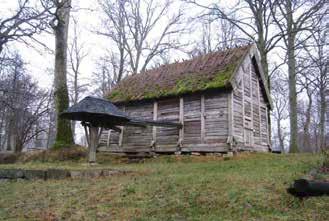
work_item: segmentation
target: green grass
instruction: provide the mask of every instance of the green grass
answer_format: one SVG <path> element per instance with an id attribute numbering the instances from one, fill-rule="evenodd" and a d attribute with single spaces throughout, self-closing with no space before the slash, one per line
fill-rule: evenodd
<path id="1" fill-rule="evenodd" d="M 225 161 L 215 157 L 181 156 L 183 157 L 166 156 L 155 159 L 147 160 L 143 163 L 133 164 L 116 163 L 112 164 L 102 164 L 98 167 L 123 168 L 140 172 L 136 174 L 132 174 L 89 180 L 85 179 L 77 180 L 42 181 L 15 181 L 7 183 L 0 183 L 0 220 L 163 220 L 306 220 L 328 220 L 329 214 L 329 197 L 321 197 L 311 198 L 301 201 L 287 194 L 285 190 L 292 182 L 320 164 L 321 159 L 319 155 L 301 154 L 284 155 L 262 154 L 244 154 L 233 159 Z M 28 163 L 14 166 L 16 167 L 37 168 L 41 166 L 56 167 L 61 165 L 49 163 Z M 81 163 L 71 163 L 65 162 L 62 166 L 77 168 L 83 168 L 88 167 Z M 13 167 L 12 164 L 0 167 Z"/>

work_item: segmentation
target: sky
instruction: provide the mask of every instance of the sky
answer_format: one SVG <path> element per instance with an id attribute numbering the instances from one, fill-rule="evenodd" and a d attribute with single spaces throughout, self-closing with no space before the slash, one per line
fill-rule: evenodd
<path id="1" fill-rule="evenodd" d="M 78 24 L 78 28 L 80 33 L 79 37 L 79 41 L 84 44 L 85 50 L 88 54 L 81 64 L 81 77 L 82 83 L 89 83 L 92 92 L 92 85 L 90 85 L 92 74 L 96 68 L 96 63 L 99 57 L 105 54 L 114 47 L 112 42 L 105 37 L 96 34 L 95 31 L 100 29 L 101 24 L 100 19 L 102 15 L 97 3 L 97 0 L 83 1 L 78 1 L 72 0 L 73 8 L 71 11 L 71 16 L 77 20 Z M 53 51 L 47 50 L 42 46 L 34 42 L 28 41 L 30 45 L 15 42 L 9 46 L 18 50 L 27 64 L 27 68 L 35 80 L 37 80 L 40 86 L 46 89 L 51 88 L 53 80 L 54 56 L 53 50 L 55 42 L 54 35 L 46 33 L 44 33 L 35 37 Z M 5 6 L 0 9 L 0 13 L 9 13 L 15 6 L 12 0 L 0 0 L 0 5 Z M 177 52 L 178 53 L 171 54 L 172 60 L 186 58 L 185 54 Z M 194 35 L 185 35 L 182 40 L 187 42 L 196 37 Z M 69 42 L 73 33 L 73 24 L 71 21 L 70 25 Z M 153 33 L 157 33 L 156 29 Z"/>

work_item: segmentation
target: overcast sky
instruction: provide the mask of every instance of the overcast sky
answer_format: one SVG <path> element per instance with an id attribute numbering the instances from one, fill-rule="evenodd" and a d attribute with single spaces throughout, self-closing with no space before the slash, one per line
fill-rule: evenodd
<path id="1" fill-rule="evenodd" d="M 81 67 L 82 81 L 89 83 L 92 77 L 92 73 L 95 71 L 97 59 L 108 51 L 111 51 L 112 46 L 110 40 L 98 35 L 93 32 L 98 29 L 99 29 L 101 24 L 100 19 L 102 14 L 98 6 L 98 1 L 96 0 L 82 1 L 72 0 L 73 8 L 70 14 L 78 20 L 78 28 L 80 31 L 79 41 L 84 43 L 85 51 L 88 51 L 88 55 L 82 62 Z M 53 80 L 54 54 L 50 51 L 45 49 L 40 45 L 32 42 L 31 46 L 22 43 L 11 43 L 10 47 L 19 51 L 23 58 L 27 63 L 27 69 L 38 82 L 41 87 L 46 88 L 50 88 L 52 84 Z M 9 0 L 0 0 L 0 4 L 1 6 L 0 11 L 3 15 L 8 14 L 15 9 L 15 1 Z M 39 40 L 49 48 L 54 51 L 54 35 L 45 33 L 36 37 Z M 198 34 L 198 30 L 194 29 L 194 33 L 190 35 L 184 35 L 180 40 L 186 43 L 196 40 Z M 172 60 L 179 60 L 188 56 L 179 52 L 174 53 L 170 54 Z M 188 12 L 189 16 L 197 13 L 199 9 L 191 6 Z M 70 27 L 69 40 L 72 36 L 73 26 L 71 21 Z M 156 29 L 153 35 L 157 33 Z M 181 4 L 177 3 L 177 7 Z M 173 6 L 173 12 L 175 9 Z M 161 25 L 157 27 L 161 28 Z M 206 2 L 211 2 L 207 0 Z"/>

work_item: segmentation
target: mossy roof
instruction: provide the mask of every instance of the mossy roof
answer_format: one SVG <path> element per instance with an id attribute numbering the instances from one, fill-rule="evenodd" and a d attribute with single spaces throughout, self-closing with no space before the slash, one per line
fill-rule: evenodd
<path id="1" fill-rule="evenodd" d="M 163 97 L 176 96 L 191 93 L 203 91 L 211 89 L 215 89 L 230 88 L 230 80 L 237 67 L 248 52 L 252 44 L 223 51 L 213 52 L 205 55 L 199 56 L 189 60 L 162 65 L 158 67 L 141 73 L 128 76 L 125 78 L 110 91 L 108 97 L 111 101 L 116 103 L 142 100 L 149 99 L 155 99 Z"/>

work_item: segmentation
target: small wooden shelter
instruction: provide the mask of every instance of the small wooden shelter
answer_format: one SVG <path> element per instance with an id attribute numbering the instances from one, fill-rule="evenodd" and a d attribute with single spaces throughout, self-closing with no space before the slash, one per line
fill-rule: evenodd
<path id="1" fill-rule="evenodd" d="M 117 108 L 117 107 L 107 100 L 100 98 L 89 96 L 87 96 L 76 104 L 70 107 L 64 112 L 60 116 L 64 118 L 76 121 L 81 121 L 81 123 L 84 127 L 87 141 L 89 149 L 89 163 L 96 163 L 96 150 L 99 144 L 100 137 L 102 133 L 103 129 L 111 130 L 121 133 L 123 125 L 128 125 L 136 127 L 140 127 L 144 128 L 148 125 L 166 127 L 170 127 L 181 128 L 181 124 L 177 123 L 162 121 L 145 120 L 136 118 L 129 117 L 128 115 Z"/>
<path id="2" fill-rule="evenodd" d="M 121 132 L 111 130 L 103 132 L 100 144 L 103 149 L 114 152 L 146 152 L 150 151 L 161 152 L 225 152 L 235 150 L 267 151 L 270 149 L 268 112 L 271 108 L 271 100 L 266 80 L 260 64 L 260 59 L 256 45 L 248 45 L 223 51 L 215 52 L 194 58 L 186 61 L 163 65 L 159 67 L 139 74 L 131 75 L 122 80 L 114 89 L 109 92 L 108 99 L 129 117 L 137 117 L 144 120 L 151 121 L 163 120 L 181 124 L 183 127 L 159 127 L 155 125 L 137 129 L 134 125 L 127 125 L 121 128 Z"/>

